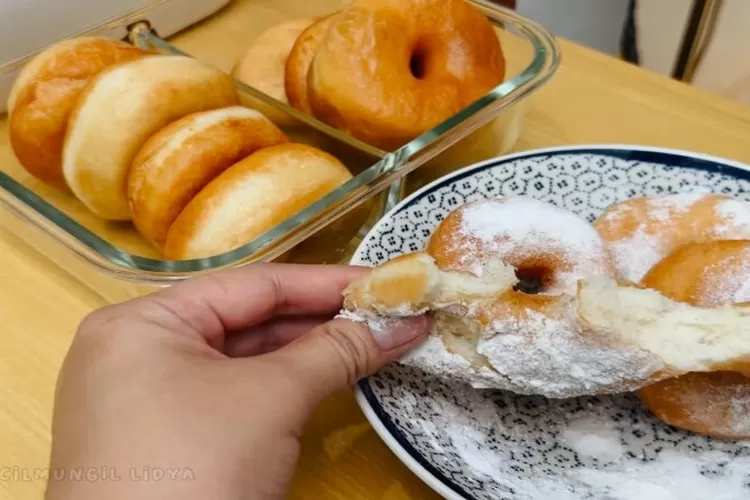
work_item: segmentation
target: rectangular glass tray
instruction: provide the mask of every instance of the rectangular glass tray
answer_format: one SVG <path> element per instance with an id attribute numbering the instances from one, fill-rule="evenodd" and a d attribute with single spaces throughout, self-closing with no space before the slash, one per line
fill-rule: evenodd
<path id="1" fill-rule="evenodd" d="M 281 255 L 294 262 L 334 263 L 347 261 L 364 234 L 380 217 L 407 194 L 453 170 L 509 151 L 520 133 L 528 97 L 552 76 L 560 61 L 553 35 L 535 22 L 483 0 L 468 0 L 494 23 L 506 57 L 506 78 L 500 85 L 446 121 L 394 151 L 382 151 L 342 133 L 305 114 L 237 81 L 243 103 L 249 106 L 261 105 L 293 118 L 295 127 L 282 127 L 295 141 L 308 143 L 332 153 L 345 163 L 355 175 L 350 181 L 244 246 L 211 258 L 180 261 L 166 261 L 128 224 L 100 220 L 69 195 L 44 185 L 26 173 L 14 157 L 8 140 L 7 119 L 0 119 L 0 202 L 12 215 L 0 213 L 0 224 L 110 302 L 124 300 L 206 271 L 277 259 Z M 149 8 L 169 0 L 155 0 L 141 8 L 88 30 L 85 34 L 110 32 L 113 26 L 128 26 L 128 40 L 138 46 L 197 57 L 228 73 L 253 40 L 263 31 L 285 20 L 321 16 L 349 4 L 341 0 L 302 2 L 295 0 L 234 0 L 224 10 L 166 41 L 149 25 Z M 0 68 L 0 74 L 13 70 L 12 64 Z"/>

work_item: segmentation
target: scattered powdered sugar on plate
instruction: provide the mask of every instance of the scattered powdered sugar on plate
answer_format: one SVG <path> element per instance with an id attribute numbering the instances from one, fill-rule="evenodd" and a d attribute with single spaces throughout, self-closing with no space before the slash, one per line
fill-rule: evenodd
<path id="1" fill-rule="evenodd" d="M 562 434 L 562 441 L 581 456 L 596 458 L 602 460 L 617 460 L 623 455 L 624 450 L 620 443 L 620 438 L 619 434 L 610 421 L 604 421 L 589 417 L 571 422 Z"/>
<path id="2" fill-rule="evenodd" d="M 589 468 L 577 471 L 575 478 L 591 489 L 602 491 L 603 496 L 597 498 L 612 500 L 737 500 L 749 497 L 750 493 L 745 486 L 745 475 L 750 469 L 750 458 L 745 457 L 727 461 L 723 454 L 707 453 L 702 455 L 690 456 L 665 449 L 656 460 L 615 470 L 600 470 Z M 700 474 L 704 469 L 718 466 L 721 470 L 719 479 L 709 474 Z"/>
<path id="3" fill-rule="evenodd" d="M 370 383 L 375 392 L 393 391 L 385 401 L 399 406 L 400 414 L 410 416 L 398 422 L 407 432 L 404 437 L 440 470 L 464 470 L 459 476 L 450 476 L 456 480 L 469 478 L 472 497 L 482 500 L 747 500 L 750 496 L 750 443 L 718 441 L 677 430 L 657 421 L 632 394 L 554 400 L 533 396 L 522 396 L 503 391 L 475 391 L 457 383 L 426 379 L 414 369 L 395 365 L 380 376 L 401 381 L 399 385 L 378 389 L 378 378 Z"/>

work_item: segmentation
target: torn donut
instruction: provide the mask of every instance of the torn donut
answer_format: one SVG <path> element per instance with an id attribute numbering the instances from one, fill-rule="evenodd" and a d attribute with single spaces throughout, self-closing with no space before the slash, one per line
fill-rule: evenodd
<path id="1" fill-rule="evenodd" d="M 564 242 L 574 231 L 564 224 L 549 232 L 549 220 L 530 217 L 527 211 L 514 210 L 515 217 L 477 217 L 471 238 L 462 229 L 473 210 L 513 206 L 515 200 L 486 200 L 456 209 L 437 227 L 424 251 L 406 255 L 386 263 L 346 288 L 343 316 L 375 326 L 384 318 L 410 316 L 431 312 L 435 314 L 434 331 L 427 341 L 400 361 L 434 376 L 462 381 L 476 388 L 489 388 L 560 398 L 634 390 L 654 382 L 694 371 L 713 371 L 729 363 L 743 363 L 750 359 L 750 311 L 737 308 L 703 309 L 673 301 L 650 289 L 618 284 L 609 274 L 605 252 L 572 257 L 573 275 L 550 279 L 550 287 L 530 294 L 521 290 L 518 271 L 510 262 L 517 259 L 517 251 L 504 251 L 545 235 L 547 245 Z M 590 248 L 602 247 L 595 234 L 584 240 Z M 575 265 L 579 257 L 592 264 L 588 267 Z M 541 201 L 516 200 L 540 208 Z M 582 227 L 580 235 L 590 234 Z"/>

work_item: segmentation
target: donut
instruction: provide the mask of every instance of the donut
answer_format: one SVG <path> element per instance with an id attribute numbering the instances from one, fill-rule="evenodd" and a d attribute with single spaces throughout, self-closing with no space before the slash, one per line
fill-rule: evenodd
<path id="1" fill-rule="evenodd" d="M 639 397 L 646 407 L 660 420 L 672 426 L 699 434 L 725 440 L 744 440 L 750 438 L 750 379 L 745 375 L 735 372 L 720 371 L 713 373 L 689 373 L 679 377 L 668 379 L 646 387 L 639 391 Z"/>
<path id="2" fill-rule="evenodd" d="M 287 138 L 274 124 L 258 111 L 240 106 L 233 106 L 194 113 L 172 123 L 149 138 L 134 159 L 128 175 L 128 197 L 134 224 L 141 234 L 159 247 L 163 247 L 169 229 L 174 221 L 190 200 L 214 178 L 229 167 L 259 149 L 286 142 Z"/>
<path id="3" fill-rule="evenodd" d="M 716 194 L 689 194 L 634 198 L 612 205 L 593 223 L 608 247 L 620 278 L 635 283 L 640 282 L 649 270 L 662 259 L 684 245 L 725 239 L 729 240 L 750 239 L 750 203 L 729 196 Z"/>
<path id="4" fill-rule="evenodd" d="M 285 104 L 290 104 L 285 87 L 285 74 L 288 58 L 296 41 L 300 35 L 313 21 L 309 19 L 298 19 L 284 22 L 270 28 L 258 36 L 234 66 L 231 73 L 234 78 Z M 249 97 L 248 101 L 243 103 L 260 111 L 275 123 L 281 126 L 292 126 L 296 124 L 296 120 L 288 115 L 274 108 Z"/>
<path id="5" fill-rule="evenodd" d="M 316 148 L 303 144 L 287 143 L 261 149 L 230 167 L 214 179 L 191 200 L 172 225 L 168 233 L 164 250 L 165 258 L 172 260 L 196 259 L 214 256 L 240 247 L 321 198 L 352 177 L 348 169 L 334 157 Z"/>
<path id="6" fill-rule="evenodd" d="M 705 307 L 719 307 L 731 304 L 738 304 L 750 301 L 750 239 L 746 240 L 722 240 L 684 245 L 660 261 L 647 273 L 642 282 L 644 286 L 655 289 L 675 300 Z"/>
<path id="7" fill-rule="evenodd" d="M 440 268 L 451 271 L 461 271 L 480 275 L 485 264 L 492 259 L 498 259 L 514 268 L 519 281 L 518 286 L 523 292 L 549 294 L 574 293 L 579 280 L 587 276 L 615 274 L 606 248 L 598 233 L 588 222 L 571 212 L 531 198 L 519 197 L 506 197 L 467 203 L 452 211 L 431 235 L 426 249 Z"/>
<path id="8" fill-rule="evenodd" d="M 285 91 L 290 104 L 298 109 L 312 115 L 312 111 L 308 97 L 308 75 L 311 64 L 320 44 L 337 13 L 333 13 L 317 20 L 304 30 L 298 37 L 291 48 L 285 67 Z"/>
<path id="9" fill-rule="evenodd" d="M 750 439 L 750 378 L 748 374 L 729 371 L 719 371 L 711 373 L 692 373 L 658 382 L 641 389 L 638 394 L 643 403 L 659 419 L 670 425 L 700 434 L 722 439 Z M 675 300 L 706 307 L 720 307 L 732 304 L 743 304 L 750 300 L 750 240 L 720 241 L 687 245 L 674 252 L 654 266 L 644 278 L 643 285 L 654 289 Z"/>
<path id="10" fill-rule="evenodd" d="M 482 96 L 504 80 L 505 60 L 499 41 L 491 24 L 479 11 L 463 0 L 358 0 L 339 14 L 319 45 L 308 74 L 308 96 L 314 116 L 364 142 L 388 150 L 397 148 L 442 122 Z"/>
<path id="11" fill-rule="evenodd" d="M 127 173 L 137 152 L 150 136 L 171 122 L 195 112 L 234 105 L 240 102 L 232 78 L 207 64 L 189 57 L 169 55 L 154 55 L 121 64 L 103 71 L 92 80 L 81 95 L 72 111 L 68 125 L 62 157 L 63 174 L 74 195 L 94 214 L 107 220 L 131 220 L 131 214 L 127 196 Z"/>
<path id="12" fill-rule="evenodd" d="M 62 150 L 68 119 L 75 102 L 90 80 L 103 70 L 111 66 L 143 57 L 146 52 L 124 42 L 100 37 L 82 37 L 57 43 L 39 53 L 24 66 L 11 88 L 8 100 L 8 128 L 11 147 L 20 164 L 34 177 L 55 188 L 68 190 L 62 171 Z"/>
<path id="13" fill-rule="evenodd" d="M 692 371 L 710 372 L 750 358 L 750 310 L 699 308 L 670 299 L 653 290 L 633 284 L 620 284 L 611 274 L 603 243 L 591 225 L 535 200 L 511 198 L 470 203 L 454 209 L 434 230 L 423 250 L 397 257 L 376 267 L 371 273 L 351 283 L 344 292 L 342 317 L 367 324 L 376 333 L 389 318 L 412 316 L 429 312 L 434 315 L 434 330 L 425 342 L 399 361 L 429 375 L 462 382 L 479 389 L 490 388 L 557 398 L 625 392 Z M 566 259 L 573 263 L 566 272 L 575 274 L 574 278 L 549 278 L 549 288 L 527 290 L 515 262 L 543 262 L 545 266 L 561 261 L 557 248 L 567 249 Z"/>

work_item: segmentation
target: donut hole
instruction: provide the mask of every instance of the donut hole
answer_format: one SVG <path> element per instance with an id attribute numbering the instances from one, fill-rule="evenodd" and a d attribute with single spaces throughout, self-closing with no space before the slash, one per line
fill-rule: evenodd
<path id="1" fill-rule="evenodd" d="M 412 52 L 409 62 L 409 66 L 412 76 L 416 79 L 420 80 L 425 77 L 426 69 L 426 52 L 423 47 L 417 46 Z"/>
<path id="2" fill-rule="evenodd" d="M 527 267 L 520 267 L 516 269 L 515 273 L 518 283 L 512 288 L 516 291 L 532 295 L 543 293 L 549 288 L 553 280 L 553 272 L 550 268 L 542 266 L 531 266 Z"/>

